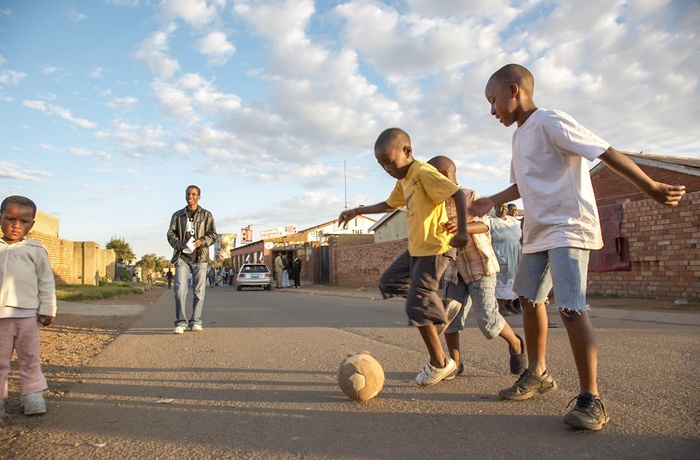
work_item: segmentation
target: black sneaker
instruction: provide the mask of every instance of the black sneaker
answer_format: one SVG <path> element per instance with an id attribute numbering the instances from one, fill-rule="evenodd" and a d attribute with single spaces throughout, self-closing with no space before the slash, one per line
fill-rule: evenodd
<path id="1" fill-rule="evenodd" d="M 576 399 L 575 407 L 564 417 L 563 423 L 579 429 L 584 429 L 596 431 L 601 430 L 605 424 L 610 420 L 609 416 L 601 400 L 590 393 L 585 393 L 572 399 L 567 407 Z"/>
<path id="2" fill-rule="evenodd" d="M 502 399 L 515 400 L 523 400 L 530 399 L 538 393 L 543 394 L 556 389 L 557 385 L 547 370 L 543 375 L 539 376 L 535 374 L 528 369 L 526 369 L 513 386 L 499 391 L 499 394 Z"/>

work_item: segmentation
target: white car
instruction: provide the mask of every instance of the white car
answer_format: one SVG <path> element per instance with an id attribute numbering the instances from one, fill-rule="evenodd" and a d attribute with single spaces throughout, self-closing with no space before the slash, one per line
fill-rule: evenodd
<path id="1" fill-rule="evenodd" d="M 241 291 L 244 286 L 258 286 L 263 288 L 266 290 L 271 290 L 271 273 L 269 269 L 265 264 L 259 263 L 248 263 L 242 265 L 240 270 L 236 278 L 236 287 L 238 291 Z"/>

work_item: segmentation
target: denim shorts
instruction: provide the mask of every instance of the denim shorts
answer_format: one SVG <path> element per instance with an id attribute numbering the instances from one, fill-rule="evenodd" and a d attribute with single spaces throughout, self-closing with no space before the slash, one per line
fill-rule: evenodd
<path id="1" fill-rule="evenodd" d="M 553 289 L 558 310 L 583 312 L 589 309 L 586 300 L 587 272 L 590 250 L 568 247 L 562 247 L 536 253 L 521 255 L 514 282 L 514 290 L 518 295 L 536 303 L 543 303 L 547 301 L 549 292 Z"/>
<path id="2" fill-rule="evenodd" d="M 458 332 L 464 329 L 468 313 L 473 305 L 477 323 L 483 335 L 490 340 L 498 336 L 505 325 L 505 320 L 499 312 L 495 295 L 495 289 L 497 277 L 496 274 L 476 279 L 467 285 L 459 274 L 457 286 L 446 279 L 443 286 L 444 297 L 456 300 L 462 304 L 462 308 L 459 313 L 446 329 L 444 333 L 451 333 Z"/>

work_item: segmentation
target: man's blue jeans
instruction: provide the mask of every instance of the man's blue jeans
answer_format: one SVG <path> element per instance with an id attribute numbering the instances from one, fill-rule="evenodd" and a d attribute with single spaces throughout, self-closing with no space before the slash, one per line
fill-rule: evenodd
<path id="1" fill-rule="evenodd" d="M 185 326 L 202 325 L 201 316 L 205 294 L 206 282 L 206 278 L 208 263 L 189 263 L 179 259 L 175 264 L 174 290 L 175 300 L 175 311 L 176 319 L 174 323 L 175 326 Z M 188 280 L 190 272 L 192 274 L 193 290 L 193 301 L 192 314 L 188 322 L 186 312 L 186 302 L 188 290 Z"/>

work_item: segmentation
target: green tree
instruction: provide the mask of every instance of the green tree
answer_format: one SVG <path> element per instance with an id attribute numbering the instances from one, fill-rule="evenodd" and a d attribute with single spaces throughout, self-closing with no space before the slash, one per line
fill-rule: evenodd
<path id="1" fill-rule="evenodd" d="M 169 267 L 169 261 L 165 257 L 161 256 L 152 253 L 150 254 L 145 254 L 140 260 L 136 262 L 136 265 L 141 267 L 146 273 L 149 269 L 154 273 L 158 273 L 160 274 Z"/>
<path id="2" fill-rule="evenodd" d="M 109 242 L 105 245 L 106 249 L 110 249 L 114 250 L 116 260 L 121 262 L 128 263 L 132 262 L 136 258 L 129 244 L 121 237 L 113 236 Z"/>

